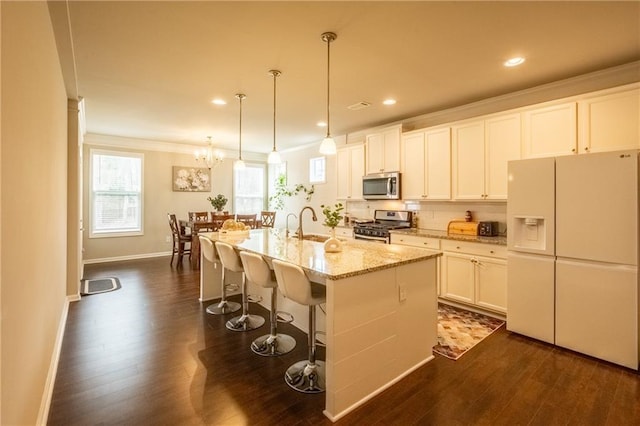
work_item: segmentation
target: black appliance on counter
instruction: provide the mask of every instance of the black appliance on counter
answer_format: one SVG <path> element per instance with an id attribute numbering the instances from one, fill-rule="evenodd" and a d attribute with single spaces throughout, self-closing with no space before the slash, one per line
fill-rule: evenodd
<path id="1" fill-rule="evenodd" d="M 375 210 L 373 222 L 364 223 L 356 223 L 354 226 L 354 238 L 368 240 L 377 241 L 385 243 L 390 243 L 390 230 L 410 228 L 412 221 L 412 211 L 382 210 Z"/>

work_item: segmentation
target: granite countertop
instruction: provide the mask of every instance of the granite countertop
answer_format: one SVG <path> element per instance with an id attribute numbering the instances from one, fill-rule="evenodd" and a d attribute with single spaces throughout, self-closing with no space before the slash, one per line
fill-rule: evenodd
<path id="1" fill-rule="evenodd" d="M 284 230 L 269 228 L 251 230 L 247 236 L 221 236 L 216 232 L 202 233 L 198 234 L 215 241 L 224 241 L 241 250 L 245 250 L 265 256 L 268 260 L 277 259 L 290 262 L 299 266 L 304 270 L 322 278 L 336 280 L 379 270 L 395 267 L 436 257 L 441 255 L 424 249 L 398 245 L 381 244 L 349 239 L 340 239 L 344 245 L 341 253 L 325 253 L 323 243 L 289 237 L 286 239 Z"/>
<path id="2" fill-rule="evenodd" d="M 451 240 L 473 242 L 501 245 L 507 245 L 507 240 L 506 236 L 497 236 L 493 237 L 469 235 L 449 234 L 445 231 L 439 230 L 434 230 L 415 228 L 411 228 L 407 229 L 391 230 L 390 233 L 416 236 L 421 237 L 445 239 Z"/>

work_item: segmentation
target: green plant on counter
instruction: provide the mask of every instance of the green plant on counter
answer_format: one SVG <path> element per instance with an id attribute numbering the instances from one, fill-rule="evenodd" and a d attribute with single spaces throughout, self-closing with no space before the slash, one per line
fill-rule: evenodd
<path id="1" fill-rule="evenodd" d="M 227 197 L 226 197 L 222 194 L 218 194 L 215 198 L 209 197 L 207 199 L 211 204 L 213 208 L 217 211 L 222 211 L 227 203 L 228 201 Z"/>
<path id="2" fill-rule="evenodd" d="M 342 212 L 344 208 L 341 203 L 335 203 L 333 210 L 330 206 L 321 205 L 322 211 L 325 217 L 324 225 L 334 229 L 340 222 L 343 218 Z"/>
<path id="3" fill-rule="evenodd" d="M 280 174 L 277 178 L 275 184 L 275 194 L 269 197 L 269 205 L 275 210 L 284 210 L 284 198 L 294 196 L 302 192 L 306 193 L 305 199 L 308 203 L 310 201 L 315 190 L 314 184 L 309 188 L 302 184 L 297 184 L 291 189 L 287 187 L 285 174 Z"/>

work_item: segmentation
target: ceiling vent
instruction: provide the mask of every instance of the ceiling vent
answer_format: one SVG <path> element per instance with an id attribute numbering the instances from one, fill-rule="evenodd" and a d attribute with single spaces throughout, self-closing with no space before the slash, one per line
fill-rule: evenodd
<path id="1" fill-rule="evenodd" d="M 363 101 L 356 103 L 347 107 L 347 109 L 355 111 L 370 107 L 371 105 L 371 103 Z"/>

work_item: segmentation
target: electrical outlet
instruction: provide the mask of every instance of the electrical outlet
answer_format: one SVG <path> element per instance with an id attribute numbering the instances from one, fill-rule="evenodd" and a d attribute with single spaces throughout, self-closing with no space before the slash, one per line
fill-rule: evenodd
<path id="1" fill-rule="evenodd" d="M 407 296 L 407 294 L 406 289 L 404 285 L 400 285 L 402 286 L 399 286 L 399 301 L 401 302 L 406 300 Z"/>
<path id="2" fill-rule="evenodd" d="M 167 243 L 171 243 L 171 236 L 169 235 L 167 235 L 165 239 L 166 244 Z"/>

